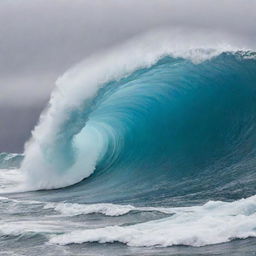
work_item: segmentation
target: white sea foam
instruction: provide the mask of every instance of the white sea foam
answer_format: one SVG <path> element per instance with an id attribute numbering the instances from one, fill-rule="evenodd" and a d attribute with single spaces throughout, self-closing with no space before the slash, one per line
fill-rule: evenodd
<path id="1" fill-rule="evenodd" d="M 21 235 L 28 233 L 33 233 L 38 234 L 42 233 L 51 234 L 61 233 L 81 228 L 83 225 L 80 223 L 76 223 L 66 222 L 63 225 L 63 221 L 54 219 L 41 219 L 43 220 L 36 219 L 32 219 L 30 220 L 24 220 L 10 221 L 0 222 L 0 233 L 7 235 L 12 235 L 16 236 Z"/>
<path id="2" fill-rule="evenodd" d="M 86 205 L 80 204 L 73 203 L 75 204 L 69 203 L 47 203 L 44 208 L 47 209 L 53 209 L 59 212 L 64 215 L 69 216 L 74 216 L 84 214 L 100 213 L 107 216 L 118 216 L 123 215 L 128 213 L 136 208 L 130 205 L 125 205 L 105 204 L 90 204 Z"/>
<path id="3" fill-rule="evenodd" d="M 95 214 L 99 213 L 106 216 L 120 216 L 125 215 L 133 211 L 146 212 L 150 212 L 154 211 L 168 214 L 172 214 L 181 211 L 185 211 L 186 208 L 175 208 L 153 207 L 137 207 L 130 205 L 124 205 L 108 203 L 88 204 L 69 203 L 57 202 L 47 202 L 31 200 L 20 200 L 4 197 L 0 197 L 0 202 L 2 201 L 11 203 L 14 206 L 35 205 L 40 206 L 44 209 L 50 209 L 54 210 L 64 216 L 75 216 L 80 215 Z"/>
<path id="4" fill-rule="evenodd" d="M 66 203 L 47 203 L 44 207 L 44 209 L 53 209 L 58 212 L 64 215 L 69 216 L 83 215 L 95 213 L 99 213 L 108 216 L 119 216 L 127 214 L 133 211 L 144 212 L 153 212 L 153 211 L 167 214 L 171 214 L 186 210 L 187 208 L 176 208 L 154 207 L 137 207 L 130 205 L 123 205 L 107 203 L 89 204 Z M 190 210 L 189 207 L 188 210 Z"/>
<path id="5" fill-rule="evenodd" d="M 18 188 L 22 190 L 21 188 L 24 186 L 24 176 L 19 169 L 0 169 L 0 193 L 4 193 L 8 192 L 17 191 L 18 189 Z"/>
<path id="6" fill-rule="evenodd" d="M 232 202 L 209 202 L 202 206 L 181 208 L 175 215 L 165 218 L 134 225 L 124 226 L 111 226 L 103 228 L 75 231 L 51 238 L 50 242 L 62 245 L 74 243 L 96 242 L 103 243 L 121 242 L 130 246 L 165 246 L 180 245 L 201 246 L 226 242 L 236 238 L 256 237 L 256 196 Z M 174 207 L 174 211 L 178 209 Z"/>

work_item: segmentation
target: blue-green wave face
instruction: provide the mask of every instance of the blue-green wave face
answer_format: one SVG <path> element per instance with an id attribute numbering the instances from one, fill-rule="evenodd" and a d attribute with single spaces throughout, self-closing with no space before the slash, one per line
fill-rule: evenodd
<path id="1" fill-rule="evenodd" d="M 103 84 L 88 97 L 79 97 L 79 103 L 67 104 L 64 96 L 52 97 L 49 109 L 34 132 L 34 138 L 27 148 L 22 168 L 27 174 L 29 182 L 35 184 L 40 189 L 67 186 L 87 178 L 81 183 L 69 189 L 78 195 L 89 200 L 123 199 L 127 198 L 146 199 L 156 201 L 183 196 L 194 198 L 238 198 L 255 194 L 256 177 L 255 173 L 256 157 L 256 61 L 252 52 L 224 52 L 199 63 L 180 57 L 163 56 L 152 64 L 138 68 L 127 75 Z"/>

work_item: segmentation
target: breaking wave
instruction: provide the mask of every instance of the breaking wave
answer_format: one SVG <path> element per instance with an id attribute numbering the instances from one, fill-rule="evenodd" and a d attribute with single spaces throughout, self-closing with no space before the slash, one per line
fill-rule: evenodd
<path id="1" fill-rule="evenodd" d="M 200 246 L 230 241 L 236 238 L 256 237 L 256 221 L 255 193 L 256 181 L 256 55 L 254 51 L 219 43 L 215 37 L 205 40 L 188 41 L 184 39 L 158 37 L 158 43 L 155 36 L 133 41 L 104 54 L 94 56 L 74 67 L 57 80 L 57 85 L 46 108 L 33 132 L 31 140 L 26 144 L 24 155 L 0 155 L 1 169 L 9 165 L 17 169 L 22 159 L 20 171 L 25 177 L 25 190 L 47 190 L 63 188 L 57 192 L 52 191 L 51 202 L 43 205 L 41 210 L 51 210 L 66 217 L 90 214 L 100 214 L 113 218 L 138 212 L 156 212 L 163 214 L 160 219 L 125 225 L 109 225 L 95 229 L 81 228 L 72 231 L 70 227 L 58 227 L 63 234 L 52 235 L 49 239 L 51 243 L 63 245 L 73 243 L 96 242 L 119 242 L 132 246 L 160 246 L 185 245 Z M 32 222 L 28 232 L 49 232 L 43 222 L 39 226 Z M 1 170 L 0 175 L 11 180 L 16 176 L 16 170 Z M 9 232 L 16 232 L 15 225 Z"/>

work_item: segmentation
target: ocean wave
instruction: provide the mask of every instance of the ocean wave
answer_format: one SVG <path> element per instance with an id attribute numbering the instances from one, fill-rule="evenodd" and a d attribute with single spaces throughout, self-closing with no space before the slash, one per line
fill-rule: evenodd
<path id="1" fill-rule="evenodd" d="M 51 97 L 48 108 L 41 116 L 39 124 L 35 129 L 31 140 L 27 144 L 21 169 L 26 174 L 28 186 L 33 189 L 48 189 L 64 187 L 76 183 L 89 176 L 103 163 L 102 159 L 111 158 L 110 162 L 104 163 L 108 166 L 118 159 L 123 146 L 127 141 L 126 137 L 134 122 L 138 122 L 139 114 L 144 121 L 147 114 L 147 119 L 156 118 L 146 111 L 162 111 L 158 102 L 162 101 L 166 104 L 166 99 L 176 101 L 174 94 L 190 93 L 191 87 L 190 79 L 194 79 L 195 86 L 198 83 L 203 84 L 217 75 L 224 76 L 226 72 L 231 72 L 230 76 L 225 78 L 225 83 L 230 83 L 232 74 L 237 72 L 231 65 L 239 65 L 239 58 L 246 59 L 249 63 L 249 57 L 253 56 L 252 52 L 239 51 L 242 54 L 234 53 L 242 48 L 216 43 L 212 35 L 198 36 L 191 40 L 186 40 L 185 36 L 173 39 L 173 35 L 162 33 L 157 33 L 152 35 L 148 35 L 141 39 L 136 39 L 100 56 L 93 56 L 70 70 L 57 80 L 57 85 Z M 236 61 L 230 59 L 226 67 L 222 60 L 223 56 L 210 64 L 207 60 L 220 55 L 224 52 L 236 55 Z M 169 118 L 160 113 L 159 120 L 154 121 L 163 126 L 162 118 Z M 206 62 L 204 74 L 200 71 L 205 66 L 199 64 Z M 239 79 L 243 78 L 245 74 L 243 70 Z M 166 110 L 172 106 L 165 105 Z M 153 127 L 151 122 L 143 125 L 149 125 Z M 132 136 L 140 136 L 143 134 L 135 134 Z M 167 111 L 166 115 L 174 114 Z M 157 34 L 159 40 L 154 40 Z M 226 69 L 221 73 L 219 69 Z M 200 77 L 207 78 L 200 81 Z M 169 97 L 172 92 L 174 98 Z M 167 62 L 165 57 L 170 56 Z M 115 110 L 112 105 L 116 104 Z M 194 77 L 197 72 L 198 76 Z"/>
<path id="2" fill-rule="evenodd" d="M 129 246 L 156 246 L 163 247 L 179 245 L 202 246 L 227 242 L 236 239 L 242 239 L 250 237 L 256 237 L 256 197 L 254 196 L 249 198 L 240 200 L 233 202 L 209 202 L 202 206 L 188 208 L 170 217 L 128 226 L 110 226 L 102 228 L 75 231 L 61 235 L 55 236 L 49 242 L 62 245 L 73 244 L 79 244 L 88 242 L 109 243 L 118 242 L 126 244 Z"/>
<path id="3" fill-rule="evenodd" d="M 167 214 L 173 214 L 178 212 L 182 210 L 184 210 L 184 208 L 180 208 L 150 207 L 137 207 L 130 205 L 123 205 L 108 203 L 88 204 L 66 203 L 60 203 L 56 202 L 58 203 L 47 203 L 44 207 L 44 209 L 53 209 L 58 212 L 66 216 L 73 216 L 90 214 L 99 213 L 108 216 L 120 216 L 125 215 L 132 212 L 159 212 Z"/>

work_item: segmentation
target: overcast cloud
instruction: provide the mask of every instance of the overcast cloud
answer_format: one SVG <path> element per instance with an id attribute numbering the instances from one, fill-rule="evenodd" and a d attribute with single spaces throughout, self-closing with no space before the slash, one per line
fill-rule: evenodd
<path id="1" fill-rule="evenodd" d="M 54 85 L 54 81 L 69 67 L 85 58 L 90 54 L 114 45 L 135 35 L 150 30 L 163 27 L 169 27 L 204 28 L 227 32 L 236 35 L 250 45 L 256 45 L 256 0 L 0 0 L 0 116 L 2 116 L 0 134 L 0 152 L 6 148 L 6 142 L 3 143 L 3 130 L 9 129 L 9 137 L 19 129 L 26 131 L 32 127 L 27 127 L 26 123 L 35 124 L 36 116 L 32 114 L 26 117 L 23 123 L 19 122 L 10 129 L 4 117 L 8 116 L 8 111 L 12 111 L 14 120 L 18 110 L 23 112 L 29 107 L 37 109 L 35 113 L 45 104 Z M 18 146 L 8 146 L 8 150 L 20 149 L 27 135 L 23 135 L 24 139 L 19 140 Z M 26 122 L 30 117 L 34 120 Z M 12 140 L 12 145 L 16 145 Z M 17 111 L 13 111 L 16 107 Z"/>
<path id="2" fill-rule="evenodd" d="M 54 84 L 55 79 L 68 68 L 91 53 L 119 42 L 128 38 L 133 35 L 155 28 L 165 26 L 176 26 L 212 28 L 238 34 L 251 40 L 255 36 L 256 6 L 256 0 L 203 0 L 199 1 L 185 0 L 71 0 L 0 0 L 0 83 L 1 89 L 0 104 L 31 104 L 47 98 Z"/>

